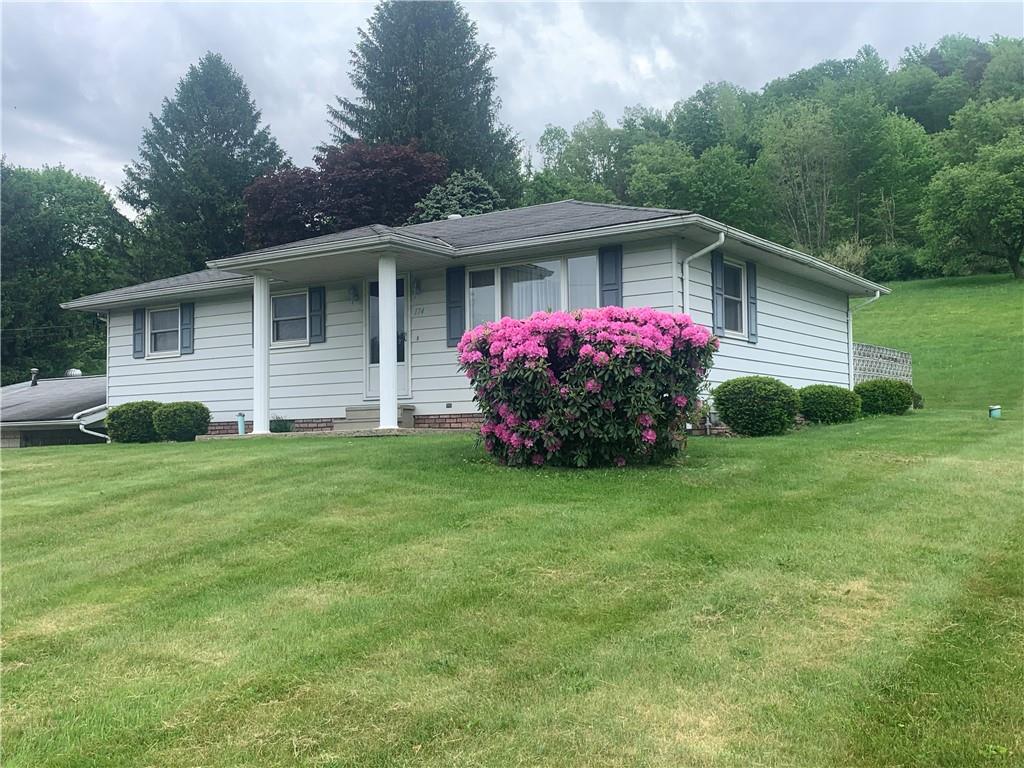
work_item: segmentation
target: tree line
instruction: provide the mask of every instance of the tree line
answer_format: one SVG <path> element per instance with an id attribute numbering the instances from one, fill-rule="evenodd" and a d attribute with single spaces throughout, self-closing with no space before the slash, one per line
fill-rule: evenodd
<path id="1" fill-rule="evenodd" d="M 70 367 L 102 372 L 105 362 L 103 326 L 96 318 L 60 311 L 58 304 L 75 296 L 204 268 L 208 259 L 374 223 L 396 225 L 570 198 L 690 210 L 809 252 L 878 281 L 1007 269 L 1024 278 L 1024 39 L 1001 37 L 986 42 L 950 35 L 930 47 L 911 47 L 893 68 L 868 46 L 851 59 L 830 60 L 748 91 L 728 82 L 710 83 L 666 112 L 642 106 L 627 109 L 613 126 L 600 112 L 570 128 L 548 125 L 531 156 L 512 129 L 500 121 L 492 48 L 478 41 L 476 26 L 458 2 L 403 3 L 386 0 L 376 7 L 351 53 L 351 79 L 358 96 L 327 105 L 328 133 L 308 168 L 295 165 L 281 149 L 239 73 L 220 55 L 210 52 L 192 66 L 150 120 L 116 197 L 136 215 L 127 219 L 101 185 L 60 166 L 35 170 L 0 163 L 0 222 L 3 383 L 24 379 L 32 365 L 53 376 Z"/>

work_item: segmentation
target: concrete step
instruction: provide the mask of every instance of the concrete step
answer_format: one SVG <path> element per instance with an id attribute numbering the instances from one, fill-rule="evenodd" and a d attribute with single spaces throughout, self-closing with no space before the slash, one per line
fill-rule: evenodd
<path id="1" fill-rule="evenodd" d="M 346 418 L 334 419 L 333 430 L 337 432 L 345 432 L 360 431 L 377 428 L 379 424 L 379 408 L 375 406 L 367 406 L 363 407 L 346 407 Z M 399 428 L 412 428 L 414 424 L 414 405 L 400 404 L 398 422 Z"/>

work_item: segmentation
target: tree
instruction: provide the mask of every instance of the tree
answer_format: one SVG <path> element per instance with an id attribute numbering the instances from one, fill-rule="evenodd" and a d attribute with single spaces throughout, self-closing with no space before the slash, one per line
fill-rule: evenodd
<path id="1" fill-rule="evenodd" d="M 416 146 L 370 145 L 357 141 L 341 147 L 327 147 L 314 158 L 315 168 L 299 169 L 287 168 L 257 181 L 246 190 L 244 198 L 246 207 L 245 228 L 248 247 L 258 248 L 372 224 L 403 225 L 413 213 L 417 202 L 447 176 L 447 164 L 440 155 L 420 151 Z"/>
<path id="2" fill-rule="evenodd" d="M 956 273 L 972 266 L 971 262 L 986 259 L 1002 261 L 1008 264 L 1015 278 L 1024 279 L 1024 167 L 1024 131 L 1016 129 L 996 144 L 981 148 L 976 161 L 946 168 L 938 172 L 928 186 L 921 218 L 921 227 L 929 247 L 943 262 L 947 272 Z"/>
<path id="3" fill-rule="evenodd" d="M 552 169 L 543 169 L 530 175 L 525 184 L 522 201 L 524 205 L 533 205 L 570 199 L 599 203 L 618 203 L 618 199 L 611 191 L 596 182 L 563 175 Z"/>
<path id="4" fill-rule="evenodd" d="M 1024 128 L 1024 99 L 1004 98 L 989 102 L 971 101 L 951 117 L 949 129 L 936 135 L 935 141 L 944 162 L 951 165 L 972 161 L 981 147 L 999 142 L 1015 128 Z"/>
<path id="5" fill-rule="evenodd" d="M 985 68 L 980 87 L 980 96 L 987 100 L 1003 98 L 1024 99 L 1024 39 L 995 36 L 990 45 L 992 53 L 991 59 Z"/>
<path id="6" fill-rule="evenodd" d="M 464 216 L 475 215 L 500 210 L 504 207 L 504 202 L 495 189 L 476 171 L 471 170 L 464 172 L 455 171 L 443 182 L 435 186 L 423 199 L 416 203 L 415 212 L 409 219 L 410 224 L 440 220 L 454 214 Z"/>
<path id="7" fill-rule="evenodd" d="M 31 367 L 38 367 L 44 376 L 58 376 L 73 366 L 90 373 L 102 373 L 105 368 L 105 334 L 103 324 L 95 316 L 60 310 L 60 302 L 116 287 L 126 279 L 128 242 L 132 228 L 100 184 L 58 166 L 35 170 L 12 166 L 0 160 L 0 184 L 4 190 L 0 202 L 0 249 L 3 253 L 0 304 L 2 315 L 2 384 L 27 379 Z"/>
<path id="8" fill-rule="evenodd" d="M 749 126 L 750 95 L 730 82 L 707 83 L 692 96 L 674 106 L 669 116 L 672 138 L 689 147 L 694 155 L 698 156 L 707 149 L 718 144 L 727 143 L 744 150 L 749 144 L 747 133 Z"/>
<path id="9" fill-rule="evenodd" d="M 416 140 L 425 150 L 445 157 L 453 170 L 477 169 L 506 199 L 516 200 L 521 192 L 519 139 L 498 120 L 500 100 L 495 93 L 495 78 L 490 67 L 495 51 L 477 41 L 477 28 L 460 5 L 453 2 L 399 2 L 385 0 L 376 7 L 351 54 L 351 81 L 359 95 L 355 100 L 337 97 L 335 106 L 328 106 L 333 142 L 339 146 L 358 138 L 369 144 L 407 144 Z"/>
<path id="10" fill-rule="evenodd" d="M 241 77 L 219 54 L 208 53 L 178 82 L 173 99 L 164 99 L 159 118 L 150 114 L 150 127 L 143 132 L 138 159 L 125 168 L 126 180 L 120 191 L 120 198 L 139 212 L 142 235 L 136 254 L 135 278 L 145 280 L 203 268 L 206 261 L 239 252 L 243 249 L 244 190 L 256 179 L 280 167 L 285 156 L 267 126 L 260 126 L 261 115 Z"/>
<path id="11" fill-rule="evenodd" d="M 763 183 L 792 243 L 821 253 L 827 247 L 838 216 L 836 201 L 842 156 L 840 144 L 833 130 L 833 116 L 829 109 L 813 103 L 798 102 L 788 108 L 777 110 L 767 117 L 760 129 L 762 150 L 754 166 L 759 179 Z"/>

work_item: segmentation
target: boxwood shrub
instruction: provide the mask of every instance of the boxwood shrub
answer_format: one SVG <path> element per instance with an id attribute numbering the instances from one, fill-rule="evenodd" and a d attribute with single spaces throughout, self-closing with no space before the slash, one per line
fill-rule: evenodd
<path id="1" fill-rule="evenodd" d="M 154 427 L 153 416 L 155 410 L 160 407 L 161 403 L 154 401 L 134 401 L 110 408 L 105 421 L 108 434 L 112 441 L 124 443 L 144 443 L 153 442 L 159 439 Z"/>
<path id="2" fill-rule="evenodd" d="M 164 440 L 180 442 L 194 441 L 197 435 L 206 434 L 208 430 L 211 416 L 209 409 L 202 402 L 186 401 L 163 404 L 155 409 L 152 417 L 153 425 L 158 436 Z"/>
<path id="3" fill-rule="evenodd" d="M 799 407 L 799 396 L 793 388 L 774 378 L 762 376 L 747 376 L 729 380 L 715 388 L 713 393 L 715 409 L 721 418 L 732 431 L 742 435 L 757 436 L 783 434 L 794 426 Z"/>
<path id="4" fill-rule="evenodd" d="M 501 463 L 518 466 L 553 464 L 578 467 L 662 462 L 676 455 L 684 438 L 685 423 L 698 406 L 697 396 L 719 344 L 706 328 L 693 323 L 688 316 L 647 309 L 604 308 L 571 312 L 538 312 L 524 320 L 506 318 L 468 330 L 458 346 L 460 364 L 475 388 L 475 398 L 485 419 L 481 427 L 484 448 Z"/>
<path id="5" fill-rule="evenodd" d="M 804 387 L 799 390 L 800 412 L 807 421 L 828 424 L 852 422 L 861 414 L 861 399 L 857 393 L 849 389 L 834 385 L 817 384 Z"/>
<path id="6" fill-rule="evenodd" d="M 864 415 L 877 415 L 881 414 L 898 415 L 904 414 L 914 403 L 914 391 L 912 386 L 902 381 L 891 379 L 876 379 L 859 383 L 854 387 L 855 391 L 861 398 L 861 405 Z"/>

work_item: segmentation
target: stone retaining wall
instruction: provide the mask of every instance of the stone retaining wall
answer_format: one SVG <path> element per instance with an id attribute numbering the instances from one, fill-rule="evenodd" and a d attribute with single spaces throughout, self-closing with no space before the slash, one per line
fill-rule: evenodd
<path id="1" fill-rule="evenodd" d="M 865 381 L 884 378 L 901 380 L 912 384 L 912 357 L 910 353 L 905 351 L 884 347 L 860 343 L 853 343 L 853 358 L 854 380 L 855 384 Z"/>

